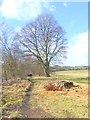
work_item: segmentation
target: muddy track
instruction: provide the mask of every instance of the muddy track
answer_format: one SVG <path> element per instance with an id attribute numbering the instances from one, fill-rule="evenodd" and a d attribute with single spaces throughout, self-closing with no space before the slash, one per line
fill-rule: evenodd
<path id="1" fill-rule="evenodd" d="M 23 106 L 21 107 L 19 111 L 20 111 L 22 119 L 23 118 L 42 118 L 40 117 L 44 118 L 42 117 L 48 117 L 49 116 L 48 113 L 45 112 L 42 108 L 38 107 L 38 108 L 34 110 L 30 109 L 30 102 L 29 104 L 30 100 L 31 95 L 32 97 L 32 92 L 34 85 L 34 83 L 32 83 L 29 87 L 26 92 L 25 100 Z"/>

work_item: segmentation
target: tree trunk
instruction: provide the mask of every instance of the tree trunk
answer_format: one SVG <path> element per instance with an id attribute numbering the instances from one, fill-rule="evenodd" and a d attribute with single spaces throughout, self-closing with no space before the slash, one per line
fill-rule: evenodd
<path id="1" fill-rule="evenodd" d="M 45 67 L 45 73 L 47 77 L 50 77 L 49 65 L 48 62 Z"/>
<path id="2" fill-rule="evenodd" d="M 6 82 L 7 80 L 7 73 L 5 68 L 4 73 Z"/>
<path id="3" fill-rule="evenodd" d="M 4 80 L 8 81 L 6 80 L 8 80 L 7 75 L 6 64 L 4 60 L 4 65 L 2 67 L 4 73 L 2 77 L 4 77 Z"/>
<path id="4" fill-rule="evenodd" d="M 50 77 L 50 76 L 49 72 L 45 70 L 46 76 L 49 77 Z"/>

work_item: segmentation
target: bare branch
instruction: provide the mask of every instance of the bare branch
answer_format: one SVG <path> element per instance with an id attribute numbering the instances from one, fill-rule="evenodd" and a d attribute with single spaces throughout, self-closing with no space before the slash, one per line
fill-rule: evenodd
<path id="1" fill-rule="evenodd" d="M 67 40 L 65 38 L 65 33 L 61 26 L 59 26 L 59 25 L 55 19 L 54 20 L 53 16 L 49 15 L 42 15 L 38 17 L 36 21 L 33 22 L 28 24 L 26 27 L 24 27 L 18 35 L 17 38 L 21 44 L 22 44 L 24 48 L 22 49 L 27 49 L 30 54 L 31 54 L 37 58 L 40 62 L 42 62 L 44 68 L 47 76 L 49 76 L 49 68 L 50 64 L 55 57 L 59 56 L 60 60 L 66 56 L 66 50 L 67 52 L 66 48 L 67 46 L 66 42 Z"/>

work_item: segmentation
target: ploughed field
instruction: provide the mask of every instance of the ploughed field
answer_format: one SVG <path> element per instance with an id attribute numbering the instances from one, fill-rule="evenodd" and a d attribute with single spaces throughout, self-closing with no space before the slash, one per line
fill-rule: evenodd
<path id="1" fill-rule="evenodd" d="M 28 112 L 24 114 L 27 114 L 26 117 L 39 118 L 46 118 L 44 117 L 51 118 L 88 118 L 88 87 L 89 89 L 88 82 L 88 71 L 86 70 L 72 70 L 68 71 L 61 71 L 52 73 L 50 78 L 42 77 L 33 77 L 33 86 L 31 90 L 27 88 L 29 88 L 31 83 L 29 81 L 25 80 L 20 81 L 11 85 L 4 85 L 2 91 L 3 92 L 2 96 L 2 103 L 1 101 L 3 111 L 2 112 L 4 117 L 10 117 L 8 118 L 19 117 L 24 117 L 21 109 L 22 109 Z M 46 89 L 45 86 L 47 86 L 52 83 L 52 84 L 56 86 L 58 85 L 58 81 L 60 82 L 61 80 L 73 81 L 73 82 L 75 85 L 79 85 L 79 87 L 77 87 L 65 88 L 57 90 L 58 89 L 50 90 Z M 24 109 L 25 104 L 26 104 L 29 106 Z M 25 99 L 27 96 L 27 101 L 25 101 Z"/>

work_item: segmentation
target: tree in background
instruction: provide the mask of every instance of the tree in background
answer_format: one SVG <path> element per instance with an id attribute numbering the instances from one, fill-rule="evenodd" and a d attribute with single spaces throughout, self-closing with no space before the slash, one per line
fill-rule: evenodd
<path id="1" fill-rule="evenodd" d="M 31 56 L 34 56 L 42 65 L 44 70 L 47 77 L 50 77 L 50 65 L 53 60 L 54 62 L 54 59 L 58 59 L 60 61 L 63 59 L 61 58 L 66 58 L 67 44 L 67 40 L 65 38 L 65 33 L 61 26 L 59 25 L 52 15 L 45 14 L 40 16 L 33 22 L 26 25 L 20 32 L 16 34 L 14 39 L 17 41 L 19 41 L 22 51 L 27 54 Z"/>
<path id="2" fill-rule="evenodd" d="M 14 78 L 16 74 L 17 70 L 17 64 L 18 66 L 17 61 L 17 60 L 15 56 L 14 55 L 13 48 L 12 50 L 13 46 L 12 48 L 13 44 L 12 45 L 13 41 L 11 35 L 12 37 L 11 32 L 12 31 L 8 31 L 7 26 L 4 24 L 0 24 L 0 46 L 2 49 L 2 63 L 3 61 L 2 68 L 2 77 L 4 80 L 8 80 L 9 79 L 12 77 Z"/>
<path id="3" fill-rule="evenodd" d="M 24 54 L 22 50 L 21 52 L 20 45 L 13 40 L 14 32 L 10 31 L 10 27 L 8 30 L 8 26 L 7 26 L 4 24 L 0 24 L 0 48 L 2 49 L 0 49 L 2 52 L 2 61 L 1 59 L 0 64 L 2 64 L 2 78 L 3 82 L 5 79 L 6 81 L 10 79 L 13 80 L 11 79 L 17 80 L 17 78 L 19 78 L 24 79 L 27 75 L 30 70 L 32 70 L 33 74 L 36 75 L 43 75 L 43 70 L 40 63 L 39 65 L 37 61 L 34 57 L 28 56 L 26 55 L 28 54 Z M 1 75 L 1 71 L 0 73 Z"/>

